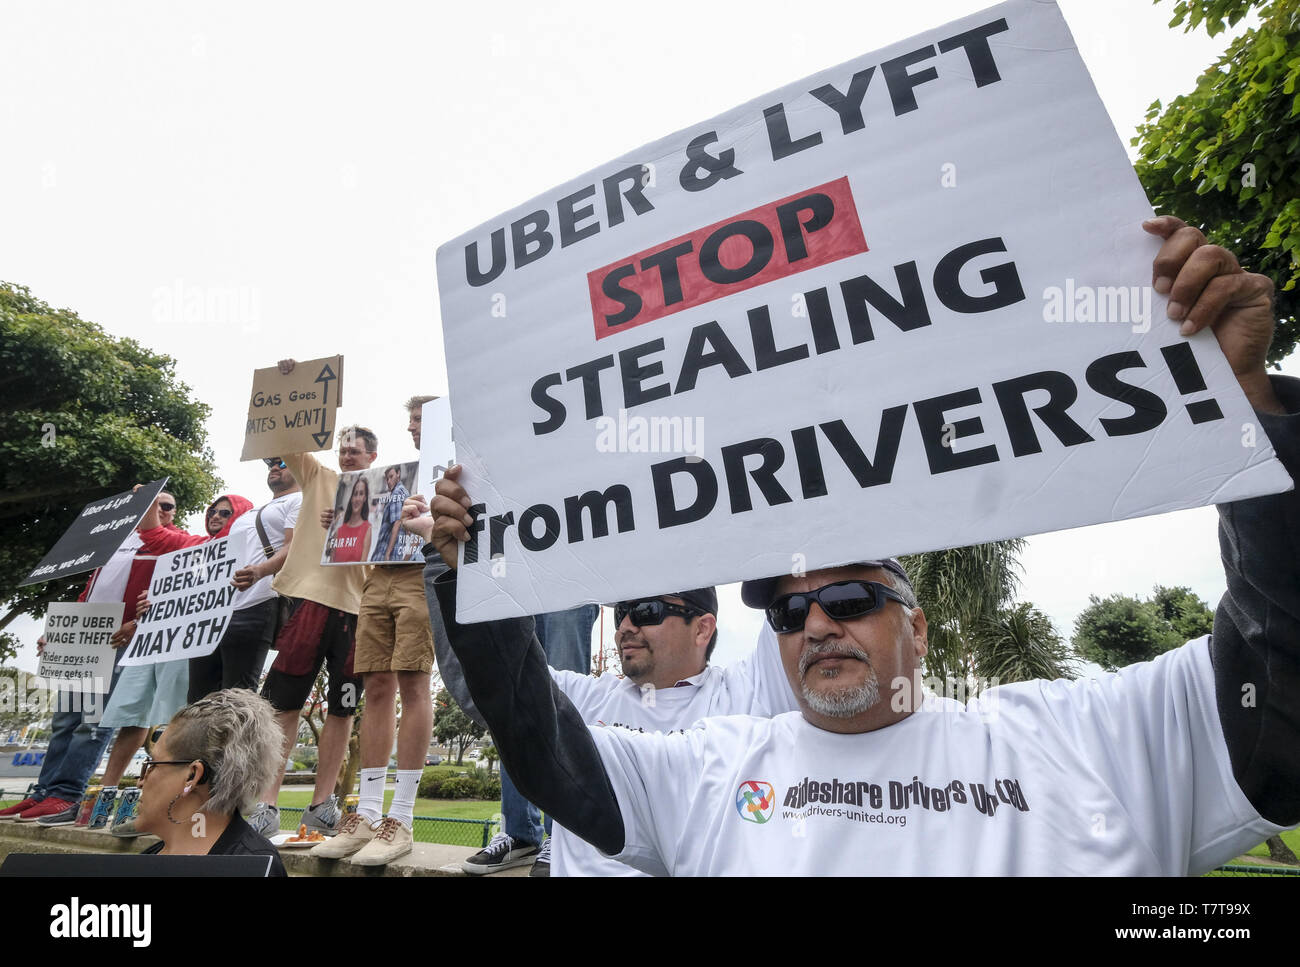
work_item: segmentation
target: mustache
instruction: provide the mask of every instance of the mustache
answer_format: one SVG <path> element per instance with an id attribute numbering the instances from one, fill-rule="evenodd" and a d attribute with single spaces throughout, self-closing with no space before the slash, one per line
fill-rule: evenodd
<path id="1" fill-rule="evenodd" d="M 638 631 L 625 631 L 618 634 L 616 641 L 617 646 L 620 650 L 629 643 L 635 643 L 639 645 L 648 645 L 648 643 Z"/>
<path id="2" fill-rule="evenodd" d="M 801 678 L 805 676 L 808 669 L 815 662 L 823 658 L 830 657 L 852 658 L 864 662 L 869 668 L 873 667 L 869 655 L 859 648 L 828 642 L 808 646 L 800 655 L 798 671 Z"/>

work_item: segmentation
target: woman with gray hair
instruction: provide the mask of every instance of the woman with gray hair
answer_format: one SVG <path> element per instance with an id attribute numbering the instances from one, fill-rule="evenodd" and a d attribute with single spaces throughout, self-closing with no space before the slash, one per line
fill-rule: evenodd
<path id="1" fill-rule="evenodd" d="M 270 784 L 280 766 L 282 736 L 269 703 L 252 691 L 226 688 L 180 709 L 165 728 L 155 733 L 153 755 L 143 766 L 136 829 L 156 835 L 163 841 L 147 849 L 146 853 L 189 855 L 265 855 L 273 858 L 270 876 L 287 876 L 275 846 L 246 823 L 240 812 L 256 803 L 260 790 Z"/>

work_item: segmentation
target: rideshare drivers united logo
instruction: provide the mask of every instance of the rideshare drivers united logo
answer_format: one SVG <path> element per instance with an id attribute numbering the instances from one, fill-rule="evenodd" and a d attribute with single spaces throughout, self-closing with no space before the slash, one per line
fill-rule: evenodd
<path id="1" fill-rule="evenodd" d="M 776 798 L 772 785 L 764 781 L 747 780 L 742 782 L 738 788 L 736 799 L 736 808 L 741 818 L 747 821 L 759 824 L 767 823 L 772 816 Z"/>

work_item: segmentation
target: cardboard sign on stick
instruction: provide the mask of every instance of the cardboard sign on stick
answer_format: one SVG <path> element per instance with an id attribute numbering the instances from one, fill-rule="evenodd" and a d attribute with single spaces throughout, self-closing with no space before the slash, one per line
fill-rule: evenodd
<path id="1" fill-rule="evenodd" d="M 1210 332 L 1183 339 L 1149 283 L 1160 240 L 1140 228 L 1152 211 L 1055 3 L 1013 0 L 825 71 L 662 139 L 560 186 L 440 247 L 436 258 L 457 451 L 477 517 L 473 540 L 463 546 L 456 605 L 462 622 L 528 614 L 1079 526 L 1278 492 L 1291 486 Z"/>
<path id="2" fill-rule="evenodd" d="M 68 691 L 107 693 L 111 682 L 115 654 L 110 639 L 120 626 L 124 608 L 124 603 L 94 603 L 72 602 L 51 604 L 47 612 L 44 636 L 47 641 L 38 665 L 38 677 L 45 680 L 50 687 Z"/>
<path id="3" fill-rule="evenodd" d="M 412 494 L 419 468 L 416 462 L 371 467 L 367 470 L 344 473 L 339 477 L 332 523 L 327 533 L 321 560 L 321 565 L 340 565 L 424 563 L 420 552 L 424 542 L 419 536 L 400 529 L 401 504 Z"/>
<path id="4" fill-rule="evenodd" d="M 92 501 L 81 510 L 77 517 L 39 564 L 18 586 L 25 586 L 92 570 L 105 564 L 134 530 L 166 483 L 166 477 L 144 485 L 134 492 L 128 491 Z"/>
<path id="5" fill-rule="evenodd" d="M 238 564 L 238 549 L 232 546 L 228 537 L 162 555 L 158 558 L 148 592 L 150 607 L 138 620 L 135 633 L 119 661 L 122 666 L 140 665 L 206 656 L 216 650 L 232 616 L 237 591 L 231 581 Z"/>
<path id="6" fill-rule="evenodd" d="M 341 400 L 343 356 L 335 356 L 298 363 L 287 377 L 276 367 L 255 370 L 241 461 L 329 449 L 336 426 L 335 414 Z"/>

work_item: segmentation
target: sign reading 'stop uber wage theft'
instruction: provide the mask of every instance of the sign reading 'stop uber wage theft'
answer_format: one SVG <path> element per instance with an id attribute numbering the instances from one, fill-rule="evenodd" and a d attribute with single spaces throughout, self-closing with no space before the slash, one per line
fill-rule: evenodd
<path id="1" fill-rule="evenodd" d="M 1014 0 L 828 70 L 644 147 L 486 223 L 438 249 L 438 273 L 457 451 L 479 517 L 458 578 L 458 615 L 463 621 L 518 615 L 1015 536 L 1276 492 L 1291 486 L 1209 332 L 1182 339 L 1149 284 L 1159 240 L 1139 227 L 1152 212 L 1055 4 Z"/>

